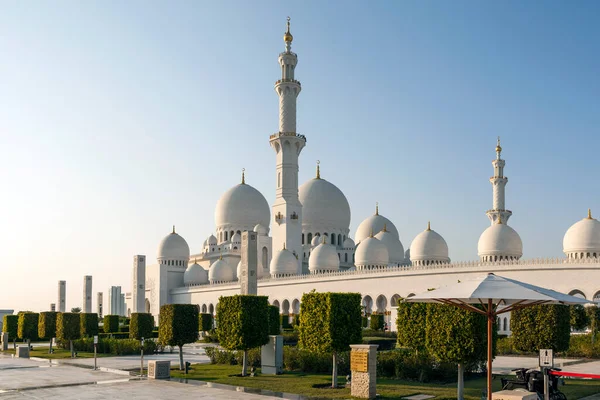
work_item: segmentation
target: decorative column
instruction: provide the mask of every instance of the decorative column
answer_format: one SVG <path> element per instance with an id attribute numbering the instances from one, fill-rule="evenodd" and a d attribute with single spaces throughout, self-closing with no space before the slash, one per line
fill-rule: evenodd
<path id="1" fill-rule="evenodd" d="M 377 351 L 378 345 L 350 345 L 351 349 L 350 359 L 351 379 L 351 396 L 361 398 L 376 399 L 376 379 Z"/>
<path id="2" fill-rule="evenodd" d="M 82 313 L 92 313 L 92 276 L 84 276 L 83 283 L 83 296 Z"/>
<path id="3" fill-rule="evenodd" d="M 500 145 L 500 138 L 498 137 L 496 149 L 496 159 L 491 162 L 494 168 L 494 175 L 490 179 L 493 189 L 493 208 L 487 211 L 486 213 L 491 222 L 492 225 L 496 224 L 500 216 L 503 223 L 507 223 L 512 213 L 510 210 L 506 210 L 505 205 L 505 187 L 509 179 L 503 175 L 503 171 L 505 164 L 505 160 L 501 159 L 501 154 L 502 148 Z"/>
<path id="4" fill-rule="evenodd" d="M 145 272 L 146 264 L 144 255 L 134 255 L 133 273 L 132 308 L 132 312 L 143 313 L 145 312 Z"/>
<path id="5" fill-rule="evenodd" d="M 284 35 L 285 51 L 279 55 L 279 62 L 283 77 L 275 83 L 275 90 L 279 97 L 279 131 L 270 136 L 270 144 L 276 152 L 276 198 L 272 208 L 274 219 L 272 234 L 273 239 L 272 248 L 277 249 L 282 248 L 284 243 L 291 252 L 298 258 L 302 255 L 301 233 L 302 229 L 302 206 L 299 200 L 298 187 L 299 156 L 306 143 L 306 137 L 296 132 L 296 99 L 301 90 L 301 83 L 294 78 L 294 73 L 297 62 L 297 55 L 290 50 L 293 38 L 290 32 L 290 24 L 288 16 L 287 30 Z M 301 273 L 301 260 L 298 264 L 297 273 Z"/>
<path id="6" fill-rule="evenodd" d="M 58 284 L 58 311 L 61 312 L 65 312 L 66 310 L 66 281 L 59 281 Z"/>

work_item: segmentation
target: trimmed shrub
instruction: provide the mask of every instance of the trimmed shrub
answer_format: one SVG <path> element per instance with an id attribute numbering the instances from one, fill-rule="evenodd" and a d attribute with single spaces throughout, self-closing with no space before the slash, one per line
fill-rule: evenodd
<path id="1" fill-rule="evenodd" d="M 294 330 L 295 331 L 287 331 L 282 333 L 283 340 L 283 344 L 289 346 L 297 346 L 299 336 L 298 331 Z"/>
<path id="2" fill-rule="evenodd" d="M 9 340 L 15 341 L 18 336 L 18 319 L 19 319 L 18 315 L 5 315 L 3 318 L 3 326 L 2 331 L 8 333 Z"/>
<path id="3" fill-rule="evenodd" d="M 39 314 L 30 312 L 24 312 L 18 314 L 18 330 L 17 335 L 19 339 L 28 340 L 38 340 L 38 328 Z"/>
<path id="4" fill-rule="evenodd" d="M 397 339 L 397 334 L 396 332 L 386 331 L 377 331 L 370 329 L 364 329 L 362 332 L 363 337 L 375 337 L 388 338 L 392 338 Z"/>
<path id="5" fill-rule="evenodd" d="M 105 315 L 103 319 L 103 331 L 106 333 L 118 332 L 119 330 L 119 316 L 117 315 Z"/>
<path id="6" fill-rule="evenodd" d="M 552 349 L 557 352 L 568 351 L 570 339 L 570 312 L 568 306 L 558 305 L 540 305 L 513 311 L 511 314 L 511 323 L 512 339 L 515 349 L 522 351 L 532 352 L 536 352 L 540 349 Z"/>
<path id="7" fill-rule="evenodd" d="M 319 293 L 314 291 L 303 295 L 301 303 L 301 321 L 299 329 L 299 347 L 318 353 L 331 353 L 333 358 L 332 375 L 332 387 L 337 387 L 337 353 L 348 351 L 350 344 L 362 343 L 361 297 L 360 293 Z"/>
<path id="8" fill-rule="evenodd" d="M 154 319 L 151 313 L 132 313 L 130 318 L 129 333 L 129 337 L 133 339 L 141 340 L 143 338 L 151 338 L 154 326 Z"/>
<path id="9" fill-rule="evenodd" d="M 268 343 L 269 325 L 269 307 L 267 296 L 243 295 L 232 296 L 220 297 L 217 307 L 217 316 L 218 324 L 216 330 L 220 345 L 228 350 L 243 350 L 246 358 L 248 349 L 256 348 Z M 247 364 L 243 362 L 242 369 L 242 376 L 246 375 Z"/>
<path id="10" fill-rule="evenodd" d="M 372 314 L 370 318 L 370 329 L 377 331 L 383 331 L 384 329 L 384 315 L 382 314 Z"/>
<path id="11" fill-rule="evenodd" d="M 125 355 L 139 355 L 141 351 L 141 341 L 134 339 L 120 339 L 101 337 L 100 336 L 97 347 L 97 352 L 100 354 Z M 93 338 L 80 338 L 82 339 L 73 340 L 73 347 L 75 351 L 82 352 L 94 352 L 93 342 Z M 151 354 L 155 353 L 158 347 L 156 342 L 152 340 L 144 340 L 144 354 Z M 66 349 L 68 345 L 68 341 L 59 341 L 58 345 Z"/>
<path id="12" fill-rule="evenodd" d="M 117 332 L 113 332 L 115 333 L 99 333 L 99 337 L 107 338 L 122 339 L 128 339 L 129 337 L 129 333 L 127 332 L 123 333 Z M 158 337 L 158 335 L 155 336 Z"/>
<path id="13" fill-rule="evenodd" d="M 427 304 L 421 303 L 413 303 L 399 302 L 397 309 L 397 320 L 396 318 L 398 346 L 411 349 L 420 352 L 426 350 L 426 330 Z"/>
<path id="14" fill-rule="evenodd" d="M 280 318 L 281 326 L 282 329 L 287 330 L 292 328 L 292 326 L 289 321 L 289 315 L 282 314 L 279 318 Z"/>
<path id="15" fill-rule="evenodd" d="M 284 369 L 288 371 L 304 372 L 309 373 L 332 373 L 333 364 L 331 363 L 333 353 L 317 353 L 295 347 L 284 346 L 283 351 L 283 355 Z M 338 352 L 336 357 L 338 361 L 338 372 L 343 375 L 347 375 L 350 371 L 349 358 L 349 352 Z"/>
<path id="16" fill-rule="evenodd" d="M 207 347 L 205 350 L 206 354 L 209 358 L 212 364 L 235 365 L 240 365 L 243 363 L 244 351 L 237 351 L 221 350 L 215 347 Z M 249 365 L 257 368 L 261 366 L 261 348 L 254 348 L 249 350 L 248 351 L 247 356 Z"/>
<path id="17" fill-rule="evenodd" d="M 362 327 L 364 328 L 368 328 L 368 323 L 369 321 L 367 317 L 366 316 L 362 316 Z"/>
<path id="18" fill-rule="evenodd" d="M 58 313 L 56 321 L 56 337 L 57 341 L 70 342 L 71 344 L 71 348 L 72 358 L 74 355 L 74 350 L 72 346 L 72 341 L 79 338 L 81 333 L 80 318 L 81 314 L 77 313 Z"/>
<path id="19" fill-rule="evenodd" d="M 590 319 L 583 305 L 577 304 L 569 306 L 570 316 L 570 325 L 573 330 L 579 331 L 583 330 L 590 325 Z"/>
<path id="20" fill-rule="evenodd" d="M 183 361 L 182 345 L 189 343 L 194 343 L 198 338 L 199 315 L 197 306 L 190 304 L 167 304 L 160 307 L 159 328 L 159 345 L 179 346 L 180 370 L 184 370 Z"/>
<path id="21" fill-rule="evenodd" d="M 98 313 L 80 313 L 80 329 L 81 337 L 91 337 L 98 334 Z"/>
<path id="22" fill-rule="evenodd" d="M 56 324 L 57 312 L 50 311 L 39 313 L 38 326 L 38 337 L 52 340 L 50 339 L 56 337 Z"/>
<path id="23" fill-rule="evenodd" d="M 363 337 L 362 342 L 364 344 L 374 344 L 378 345 L 377 351 L 385 351 L 395 349 L 396 345 L 396 338 L 369 337 Z"/>
<path id="24" fill-rule="evenodd" d="M 268 307 L 269 329 L 269 335 L 277 335 L 281 334 L 281 330 L 279 313 L 279 309 L 277 306 L 269 305 Z"/>
<path id="25" fill-rule="evenodd" d="M 129 325 L 123 325 L 119 327 L 118 332 L 125 333 L 129 333 Z"/>
<path id="26" fill-rule="evenodd" d="M 203 332 L 208 332 L 213 329 L 214 323 L 213 319 L 213 315 L 209 313 L 203 313 L 199 314 L 199 330 Z"/>
<path id="27" fill-rule="evenodd" d="M 425 353 L 417 353 L 403 349 L 377 353 L 377 376 L 384 378 L 391 378 L 423 382 L 454 382 L 457 372 L 456 364 L 444 363 L 438 362 L 429 355 Z"/>

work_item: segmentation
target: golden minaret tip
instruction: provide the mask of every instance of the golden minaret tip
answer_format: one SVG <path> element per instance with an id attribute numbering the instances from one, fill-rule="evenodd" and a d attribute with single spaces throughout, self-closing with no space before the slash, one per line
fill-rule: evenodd
<path id="1" fill-rule="evenodd" d="M 427 229 L 425 230 L 430 231 L 431 230 L 430 223 L 430 221 L 428 221 Z"/>
<path id="2" fill-rule="evenodd" d="M 316 179 L 321 179 L 320 174 L 320 162 L 321 161 L 317 160 L 316 177 Z"/>
<path id="3" fill-rule="evenodd" d="M 175 229 L 175 225 L 173 225 L 172 230 L 172 234 L 175 234 L 176 233 Z"/>
<path id="4" fill-rule="evenodd" d="M 242 177 L 241 184 L 245 184 L 245 168 L 242 168 Z"/>
<path id="5" fill-rule="evenodd" d="M 588 217 L 586 218 L 590 219 L 594 219 L 592 217 L 591 210 L 592 209 L 588 208 Z"/>
<path id="6" fill-rule="evenodd" d="M 284 42 L 290 42 L 290 44 L 293 40 L 293 37 L 291 33 L 290 32 L 290 18 L 288 15 L 287 20 L 287 30 L 284 35 L 283 40 L 284 38 Z"/>
<path id="7" fill-rule="evenodd" d="M 502 147 L 500 145 L 500 135 L 499 137 L 498 135 L 497 140 L 496 152 L 499 153 L 502 151 Z"/>
<path id="8" fill-rule="evenodd" d="M 375 215 L 379 215 L 379 211 L 378 202 L 376 202 L 376 211 Z"/>

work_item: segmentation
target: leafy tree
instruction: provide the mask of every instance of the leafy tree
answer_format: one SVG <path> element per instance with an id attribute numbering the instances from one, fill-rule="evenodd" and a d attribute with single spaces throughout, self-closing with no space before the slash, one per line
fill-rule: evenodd
<path id="1" fill-rule="evenodd" d="M 580 331 L 585 329 L 589 325 L 590 319 L 583 305 L 577 304 L 569 306 L 570 316 L 570 327 L 574 330 Z"/>
<path id="2" fill-rule="evenodd" d="M 220 345 L 228 350 L 240 350 L 244 351 L 242 370 L 242 376 L 246 376 L 247 366 L 247 356 L 248 350 L 254 348 L 264 345 L 268 343 L 269 325 L 269 310 L 268 300 L 266 296 L 245 295 L 236 295 L 232 296 L 220 297 L 217 307 L 216 312 L 218 323 L 216 332 Z"/>
<path id="3" fill-rule="evenodd" d="M 18 315 L 5 315 L 3 318 L 3 330 L 1 331 L 8 333 L 9 340 L 13 340 L 13 346 L 16 350 L 16 340 L 18 336 Z"/>
<path id="4" fill-rule="evenodd" d="M 404 347 L 412 349 L 418 353 L 426 350 L 426 330 L 427 304 L 423 303 L 416 303 L 398 302 L 396 325 L 397 323 L 397 342 L 399 347 Z"/>
<path id="5" fill-rule="evenodd" d="M 54 337 L 56 337 L 56 326 L 57 312 L 49 311 L 47 312 L 42 312 L 39 314 L 38 327 L 38 334 L 39 338 L 45 338 L 50 340 L 49 348 L 49 353 L 52 353 L 52 342 Z"/>
<path id="6" fill-rule="evenodd" d="M 80 329 L 81 337 L 91 337 L 98 334 L 98 313 L 80 313 Z"/>
<path id="7" fill-rule="evenodd" d="M 299 336 L 299 347 L 319 353 L 332 353 L 333 357 L 332 380 L 332 388 L 337 387 L 337 352 L 348 351 L 350 344 L 362 343 L 362 335 L 361 295 L 357 293 L 318 293 L 313 290 L 309 293 L 305 293 L 302 298 L 301 305 Z"/>
<path id="8" fill-rule="evenodd" d="M 384 315 L 382 314 L 371 314 L 370 319 L 371 323 L 370 328 L 377 331 L 382 331 L 384 328 Z"/>
<path id="9" fill-rule="evenodd" d="M 464 399 L 464 372 L 467 365 L 475 366 L 487 360 L 487 316 L 452 306 L 436 304 L 428 304 L 426 318 L 426 346 L 430 354 L 440 361 L 458 364 L 458 374 L 457 397 L 460 400 Z"/>
<path id="10" fill-rule="evenodd" d="M 38 326 L 39 314 L 31 312 L 22 312 L 18 314 L 18 330 L 17 334 L 20 339 L 27 340 L 28 344 L 29 344 L 31 340 L 37 340 L 38 336 Z"/>
<path id="11" fill-rule="evenodd" d="M 207 332 L 211 330 L 214 326 L 213 321 L 213 315 L 209 313 L 201 313 L 199 316 L 199 330 L 203 332 Z"/>
<path id="12" fill-rule="evenodd" d="M 69 341 L 71 353 L 71 357 L 74 357 L 73 340 L 79 339 L 81 334 L 80 319 L 80 313 L 58 313 L 56 321 L 56 336 L 57 340 L 64 341 Z"/>
<path id="13" fill-rule="evenodd" d="M 103 331 L 106 333 L 114 333 L 119 331 L 119 316 L 117 315 L 105 315 L 103 319 Z"/>
<path id="14" fill-rule="evenodd" d="M 180 370 L 184 370 L 183 355 L 182 348 L 184 344 L 195 342 L 198 338 L 199 315 L 197 306 L 192 304 L 167 304 L 160 307 L 159 328 L 159 344 L 179 347 Z"/>
<path id="15" fill-rule="evenodd" d="M 71 309 L 71 313 L 79 313 L 81 312 L 81 308 L 79 307 L 75 307 Z"/>
<path id="16" fill-rule="evenodd" d="M 131 316 L 129 328 L 129 337 L 133 339 L 141 340 L 143 338 L 148 338 L 152 337 L 152 333 L 154 325 L 154 319 L 151 313 L 132 313 Z"/>
<path id="17" fill-rule="evenodd" d="M 279 309 L 277 306 L 269 305 L 268 308 L 268 315 L 269 327 L 268 331 L 269 335 L 281 335 L 281 329 L 279 315 Z"/>
<path id="18" fill-rule="evenodd" d="M 568 306 L 558 305 L 540 305 L 513 311 L 511 314 L 511 323 L 512 339 L 514 347 L 518 350 L 531 352 L 535 352 L 541 349 L 552 349 L 557 352 L 565 351 L 569 349 L 570 335 L 570 314 Z"/>
<path id="19" fill-rule="evenodd" d="M 600 323 L 600 308 L 596 306 L 589 306 L 585 307 L 586 313 L 588 317 L 589 323 L 589 327 L 591 331 L 591 336 L 592 344 L 594 344 L 595 336 L 597 334 Z"/>

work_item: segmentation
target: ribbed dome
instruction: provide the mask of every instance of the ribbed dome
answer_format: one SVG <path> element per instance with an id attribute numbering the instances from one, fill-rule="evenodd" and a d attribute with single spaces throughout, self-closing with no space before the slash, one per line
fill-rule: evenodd
<path id="1" fill-rule="evenodd" d="M 338 271 L 340 263 L 339 257 L 335 246 L 322 242 L 312 250 L 309 259 L 309 271 L 312 273 L 325 272 Z"/>
<path id="2" fill-rule="evenodd" d="M 209 246 L 212 245 L 217 245 L 217 238 L 213 235 L 211 234 L 206 240 L 206 241 Z"/>
<path id="3" fill-rule="evenodd" d="M 506 257 L 519 259 L 523 253 L 522 242 L 518 233 L 511 227 L 503 223 L 497 223 L 488 227 L 480 236 L 478 244 L 478 255 L 485 261 L 496 261 L 498 256 L 504 259 Z M 494 257 L 494 259 L 487 260 L 487 257 Z"/>
<path id="4" fill-rule="evenodd" d="M 294 275 L 298 274 L 298 261 L 292 252 L 284 248 L 276 252 L 273 257 L 270 264 L 270 272 L 272 276 L 290 275 Z"/>
<path id="5" fill-rule="evenodd" d="M 354 249 L 355 247 L 355 241 L 348 237 L 343 243 L 343 248 L 350 248 Z"/>
<path id="6" fill-rule="evenodd" d="M 340 189 L 325 179 L 316 178 L 304 183 L 299 189 L 299 200 L 303 206 L 302 213 L 302 230 L 305 232 L 316 232 L 326 230 L 335 230 L 348 231 L 351 218 L 351 213 L 349 204 L 345 196 Z"/>
<path id="7" fill-rule="evenodd" d="M 258 224 L 268 227 L 270 224 L 270 212 L 268 204 L 263 195 L 257 190 L 249 185 L 243 183 L 237 185 L 230 189 L 222 195 L 217 204 L 215 212 L 215 223 L 218 228 L 224 226 L 232 226 L 241 229 L 250 230 Z"/>
<path id="8" fill-rule="evenodd" d="M 591 212 L 589 212 L 588 218 L 585 218 L 575 223 L 569 228 L 564 236 L 563 243 L 563 250 L 565 254 L 574 253 L 583 253 L 586 257 L 588 252 L 597 254 L 600 253 L 600 223 L 597 219 L 591 218 Z"/>
<path id="9" fill-rule="evenodd" d="M 240 279 L 242 263 L 241 260 L 240 260 L 237 265 L 236 272 L 236 276 L 238 280 Z M 264 274 L 264 270 L 262 267 L 258 266 L 257 267 L 257 279 L 259 279 L 263 278 Z"/>
<path id="10" fill-rule="evenodd" d="M 208 272 L 198 264 L 194 263 L 187 268 L 184 273 L 184 285 L 193 285 L 208 284 Z"/>
<path id="11" fill-rule="evenodd" d="M 242 239 L 240 234 L 236 232 L 231 238 L 231 242 L 234 243 L 241 243 L 241 241 Z"/>
<path id="12" fill-rule="evenodd" d="M 157 259 L 178 259 L 189 260 L 190 252 L 189 246 L 183 237 L 176 233 L 173 227 L 173 232 L 168 235 L 163 239 L 159 245 L 157 255 Z"/>
<path id="13" fill-rule="evenodd" d="M 442 236 L 429 228 L 417 235 L 411 244 L 410 249 L 410 257 L 411 261 L 423 262 L 433 262 L 446 263 L 450 261 L 448 254 L 448 247 L 446 242 Z"/>
<path id="14" fill-rule="evenodd" d="M 319 235 L 315 235 L 312 240 L 311 243 L 312 246 L 317 246 L 319 245 L 321 241 L 321 237 Z"/>
<path id="15" fill-rule="evenodd" d="M 388 265 L 389 261 L 389 254 L 386 245 L 376 238 L 369 236 L 358 244 L 355 254 L 355 264 L 358 266 L 371 266 L 384 267 Z"/>
<path id="16" fill-rule="evenodd" d="M 208 275 L 210 283 L 230 282 L 235 280 L 235 273 L 228 263 L 220 258 L 210 266 Z"/>
<path id="17" fill-rule="evenodd" d="M 375 234 L 379 232 L 386 226 L 388 231 L 391 233 L 399 240 L 399 235 L 397 230 L 394 224 L 388 219 L 384 216 L 380 215 L 377 207 L 376 214 L 369 217 L 362 222 L 358 227 L 355 236 L 355 240 L 357 243 L 368 237 L 371 233 Z"/>
<path id="18" fill-rule="evenodd" d="M 256 224 L 253 230 L 253 231 L 258 234 L 262 236 L 266 236 L 268 234 L 269 230 L 270 229 L 260 224 Z"/>
<path id="19" fill-rule="evenodd" d="M 376 238 L 386 245 L 388 251 L 390 264 L 401 264 L 404 260 L 404 249 L 402 243 L 392 234 L 384 227 L 384 230 L 380 231 L 375 237 Z"/>

